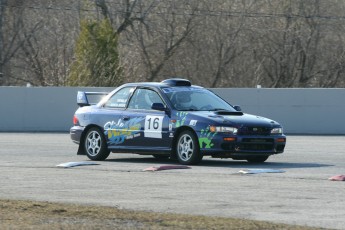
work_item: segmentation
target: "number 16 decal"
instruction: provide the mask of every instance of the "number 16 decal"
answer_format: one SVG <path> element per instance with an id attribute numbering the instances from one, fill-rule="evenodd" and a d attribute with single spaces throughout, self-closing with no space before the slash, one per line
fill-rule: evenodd
<path id="1" fill-rule="evenodd" d="M 145 120 L 145 124 L 144 137 L 157 138 L 162 138 L 162 128 L 163 120 L 164 116 L 146 116 Z"/>

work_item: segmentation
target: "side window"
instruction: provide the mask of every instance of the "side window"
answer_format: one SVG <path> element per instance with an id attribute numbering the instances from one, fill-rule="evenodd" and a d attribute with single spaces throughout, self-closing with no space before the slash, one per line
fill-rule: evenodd
<path id="1" fill-rule="evenodd" d="M 112 96 L 109 99 L 105 104 L 104 106 L 110 108 L 125 108 L 130 95 L 133 92 L 134 88 L 132 87 L 126 87 L 117 92 Z"/>
<path id="2" fill-rule="evenodd" d="M 134 94 L 129 103 L 128 108 L 135 109 L 141 109 L 150 110 L 153 103 L 163 103 L 162 99 L 159 96 L 155 91 L 147 89 L 137 89 L 134 93 Z"/>

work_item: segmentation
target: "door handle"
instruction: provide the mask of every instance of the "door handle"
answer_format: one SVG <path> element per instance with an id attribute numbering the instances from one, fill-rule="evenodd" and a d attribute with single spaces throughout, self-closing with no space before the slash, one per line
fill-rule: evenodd
<path id="1" fill-rule="evenodd" d="M 131 118 L 128 116 L 124 116 L 123 115 L 122 120 L 127 121 Z"/>

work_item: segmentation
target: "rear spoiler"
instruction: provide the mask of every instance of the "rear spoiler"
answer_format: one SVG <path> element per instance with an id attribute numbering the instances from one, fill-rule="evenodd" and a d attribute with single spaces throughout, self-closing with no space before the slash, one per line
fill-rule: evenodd
<path id="1" fill-rule="evenodd" d="M 93 105 L 98 103 L 97 102 L 101 99 L 99 96 L 103 96 L 109 94 L 109 92 L 90 92 L 78 91 L 77 98 L 77 103 L 80 107 Z M 89 97 L 88 97 L 89 95 L 98 96 L 96 102 L 94 102 L 90 103 Z M 93 101 L 95 101 L 94 99 Z"/>

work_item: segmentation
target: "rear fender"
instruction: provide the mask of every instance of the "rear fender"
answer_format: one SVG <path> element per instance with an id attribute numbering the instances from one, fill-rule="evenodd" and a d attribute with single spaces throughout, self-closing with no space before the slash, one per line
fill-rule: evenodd
<path id="1" fill-rule="evenodd" d="M 100 127 L 96 125 L 90 125 L 86 127 L 85 128 L 82 133 L 80 139 L 79 147 L 78 148 L 77 155 L 86 155 L 86 154 L 83 147 L 85 142 L 84 139 L 85 141 L 85 136 L 89 129 L 93 127 L 99 128 L 103 133 L 103 129 Z"/>

